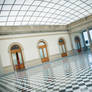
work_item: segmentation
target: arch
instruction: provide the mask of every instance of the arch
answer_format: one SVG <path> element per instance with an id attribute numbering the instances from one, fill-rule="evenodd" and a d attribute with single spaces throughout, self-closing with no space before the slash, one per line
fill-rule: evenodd
<path id="1" fill-rule="evenodd" d="M 38 43 L 38 46 L 39 50 L 42 63 L 50 61 L 49 60 L 48 53 L 46 41 L 42 40 L 41 39 Z"/>
<path id="2" fill-rule="evenodd" d="M 47 42 L 43 40 L 41 40 L 38 42 L 38 46 L 42 45 L 46 45 L 47 47 Z"/>
<path id="3" fill-rule="evenodd" d="M 60 38 L 58 42 L 59 44 L 60 52 L 62 57 L 68 56 L 67 55 L 66 44 L 64 39 L 62 38 Z"/>
<path id="4" fill-rule="evenodd" d="M 47 41 L 42 39 L 41 38 L 38 42 L 38 47 L 39 45 L 39 43 L 42 42 L 47 45 L 48 45 Z"/>
<path id="5" fill-rule="evenodd" d="M 75 36 L 75 41 L 79 41 L 80 40 L 79 36 Z"/>
<path id="6" fill-rule="evenodd" d="M 21 49 L 23 52 L 23 47 L 21 43 L 17 42 L 14 42 L 10 44 L 8 48 L 9 53 L 11 48 L 13 45 L 18 45 Z"/>
<path id="7" fill-rule="evenodd" d="M 80 54 L 81 51 L 81 47 L 80 38 L 79 36 L 75 36 L 74 40 L 75 38 L 75 42 L 77 49 L 77 50 Z"/>
<path id="8" fill-rule="evenodd" d="M 22 50 L 23 48 L 20 47 L 22 46 L 18 43 L 14 43 L 16 42 L 12 43 L 9 47 L 9 49 L 10 53 L 13 66 L 14 70 L 20 70 L 25 68 L 24 63 L 23 55 Z"/>

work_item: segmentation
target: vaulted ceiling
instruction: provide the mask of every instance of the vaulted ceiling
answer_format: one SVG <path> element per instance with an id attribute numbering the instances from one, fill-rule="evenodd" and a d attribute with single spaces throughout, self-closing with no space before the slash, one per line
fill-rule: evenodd
<path id="1" fill-rule="evenodd" d="M 92 0 L 0 0 L 0 26 L 14 26 L 18 25 L 16 26 L 25 25 L 66 25 L 80 19 L 90 15 L 92 15 Z"/>

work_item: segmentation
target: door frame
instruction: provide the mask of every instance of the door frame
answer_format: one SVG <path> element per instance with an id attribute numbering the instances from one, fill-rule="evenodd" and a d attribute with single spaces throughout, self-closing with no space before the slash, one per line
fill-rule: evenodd
<path id="1" fill-rule="evenodd" d="M 61 45 L 65 45 L 64 46 L 66 53 L 61 53 L 60 51 L 61 56 L 63 57 L 67 56 L 67 52 L 66 43 L 64 38 L 59 38 L 58 42 L 59 46 L 60 46 L 61 46 L 59 40 L 63 40 L 63 44 Z M 61 47 L 59 47 L 59 48 L 60 48 Z"/>
<path id="2" fill-rule="evenodd" d="M 15 66 L 13 60 L 11 51 L 11 47 L 14 45 L 18 45 L 20 47 L 21 51 L 22 61 L 23 59 L 22 63 L 23 62 L 25 68 L 24 57 L 24 51 L 23 47 L 20 43 L 16 42 L 13 42 L 13 43 L 9 45 L 8 50 L 10 56 L 10 60 L 12 67 L 13 70 L 16 71 Z"/>
<path id="3" fill-rule="evenodd" d="M 77 50 L 80 54 L 81 50 L 81 44 L 80 40 L 81 40 L 79 36 L 75 36 L 74 40 L 75 40 L 75 46 L 78 42 L 80 46 L 80 48 L 79 50 L 77 46 Z M 76 39 L 77 37 L 78 39 L 77 41 Z"/>
<path id="4" fill-rule="evenodd" d="M 39 50 L 39 55 L 40 55 L 41 62 L 44 63 L 44 62 L 49 62 L 49 54 L 48 54 L 48 48 L 47 48 L 48 46 L 47 46 L 47 42 L 43 40 L 38 41 L 38 50 Z M 46 58 L 41 58 L 41 55 L 40 55 L 40 49 L 42 47 L 42 48 L 46 48 L 46 54 L 47 54 L 47 57 Z M 39 46 L 39 43 L 42 42 L 45 44 L 44 46 Z M 43 49 L 42 51 L 44 55 Z M 47 61 L 44 60 L 47 60 Z M 45 59 L 43 60 L 43 59 Z M 45 47 L 44 46 L 45 46 Z M 46 58 L 47 58 L 47 59 Z"/>

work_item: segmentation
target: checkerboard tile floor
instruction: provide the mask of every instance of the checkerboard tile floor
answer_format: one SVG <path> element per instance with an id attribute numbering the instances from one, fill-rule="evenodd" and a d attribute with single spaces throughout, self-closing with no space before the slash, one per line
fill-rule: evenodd
<path id="1" fill-rule="evenodd" d="M 34 68 L 31 68 L 27 70 L 19 72 L 16 72 L 12 74 L 6 76 L 0 77 L 0 92 L 92 92 L 92 70 L 91 65 L 92 59 L 92 55 L 91 53 L 89 54 L 82 54 L 74 56 L 63 58 L 65 59 L 58 60 L 54 62 L 45 64 L 42 65 Z"/>

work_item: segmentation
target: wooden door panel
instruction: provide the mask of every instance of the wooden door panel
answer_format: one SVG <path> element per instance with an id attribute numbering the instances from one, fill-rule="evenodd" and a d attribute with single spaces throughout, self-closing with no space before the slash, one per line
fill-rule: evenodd
<path id="1" fill-rule="evenodd" d="M 63 43 L 64 44 L 60 44 L 61 54 L 62 58 L 63 57 L 67 56 L 67 53 L 65 44 Z"/>
<path id="2" fill-rule="evenodd" d="M 49 58 L 47 57 L 45 58 L 40 59 L 42 60 L 42 63 L 50 61 L 49 60 Z"/>
<path id="3" fill-rule="evenodd" d="M 15 70 L 19 70 L 19 68 L 20 70 L 19 65 L 15 65 Z"/>
<path id="4" fill-rule="evenodd" d="M 47 62 L 49 61 L 47 49 L 46 45 L 42 46 L 40 46 L 40 54 L 42 63 Z"/>
<path id="5" fill-rule="evenodd" d="M 75 42 L 77 43 L 77 50 L 80 54 L 81 51 L 81 48 L 80 41 Z"/>
<path id="6" fill-rule="evenodd" d="M 14 69 L 17 70 L 24 69 L 25 68 L 23 60 L 22 54 L 23 53 L 19 52 L 14 53 L 16 52 L 12 53 L 12 58 L 14 65 Z M 17 49 L 17 51 L 18 51 L 18 50 Z"/>
<path id="7" fill-rule="evenodd" d="M 81 49 L 76 50 L 80 53 L 81 51 Z"/>
<path id="8" fill-rule="evenodd" d="M 20 69 L 24 69 L 24 67 L 25 69 L 24 64 L 20 64 L 19 68 L 20 66 Z"/>
<path id="9" fill-rule="evenodd" d="M 22 65 L 15 65 L 15 69 L 17 70 L 24 69 L 24 67 L 25 69 L 24 64 L 20 64 Z"/>
<path id="10" fill-rule="evenodd" d="M 67 53 L 62 53 L 61 56 L 63 57 L 67 56 Z"/>
<path id="11" fill-rule="evenodd" d="M 21 52 L 21 50 L 19 49 L 17 50 L 12 50 L 11 53 Z"/>

